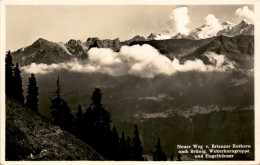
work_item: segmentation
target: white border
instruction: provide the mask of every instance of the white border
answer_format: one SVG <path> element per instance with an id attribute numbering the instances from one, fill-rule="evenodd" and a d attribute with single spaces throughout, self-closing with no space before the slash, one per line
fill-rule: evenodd
<path id="1" fill-rule="evenodd" d="M 260 89 L 260 83 L 259 79 L 260 73 L 260 61 L 258 45 L 260 44 L 260 37 L 259 39 L 260 31 L 260 1 L 258 0 L 215 0 L 148 0 L 54 0 L 0 0 L 0 37 L 1 35 L 0 44 L 0 54 L 1 52 L 0 61 L 0 91 L 1 129 L 1 153 L 0 157 L 1 161 L 1 164 L 12 165 L 12 164 L 16 165 L 19 164 L 23 165 L 28 164 L 44 164 L 48 163 L 53 164 L 95 164 L 100 165 L 107 164 L 105 165 L 120 164 L 128 165 L 137 164 L 193 164 L 224 164 L 229 165 L 233 164 L 237 165 L 241 164 L 242 165 L 249 164 L 260 165 L 260 155 L 259 151 L 260 147 L 260 113 L 258 109 L 260 106 L 260 97 L 259 93 Z M 4 87 L 5 81 L 4 79 L 5 75 L 5 46 L 5 6 L 8 5 L 242 5 L 245 4 L 249 4 L 254 5 L 255 21 L 254 20 L 255 28 L 255 71 L 255 114 L 255 161 L 183 161 L 179 162 L 175 161 L 157 162 L 152 162 L 150 161 L 146 162 L 140 161 L 142 162 L 108 161 L 5 161 L 5 91 Z"/>

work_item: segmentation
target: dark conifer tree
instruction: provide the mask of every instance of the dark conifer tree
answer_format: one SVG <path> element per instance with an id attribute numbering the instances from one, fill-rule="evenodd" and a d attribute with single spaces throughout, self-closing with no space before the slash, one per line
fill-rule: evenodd
<path id="1" fill-rule="evenodd" d="M 105 154 L 111 154 L 109 150 L 111 143 L 111 128 L 110 130 L 111 117 L 110 113 L 106 110 L 102 104 L 101 100 L 102 96 L 101 90 L 99 88 L 95 88 L 95 90 L 93 91 L 91 99 L 92 99 L 92 106 L 91 104 L 93 118 L 94 122 L 94 133 L 95 137 L 94 146 L 96 146 L 100 152 L 104 153 Z"/>
<path id="2" fill-rule="evenodd" d="M 182 161 L 181 156 L 180 152 L 179 154 L 178 152 L 177 161 Z"/>
<path id="3" fill-rule="evenodd" d="M 122 132 L 119 145 L 120 147 L 120 160 L 126 160 L 127 158 L 127 157 L 126 142 L 124 132 Z"/>
<path id="4" fill-rule="evenodd" d="M 120 159 L 119 156 L 120 152 L 119 147 L 119 135 L 115 126 L 113 126 L 112 131 L 112 140 L 113 154 L 113 159 L 116 160 Z"/>
<path id="5" fill-rule="evenodd" d="M 126 160 L 131 160 L 132 156 L 131 149 L 132 145 L 131 147 L 131 141 L 129 136 L 127 136 L 126 145 L 126 156 L 127 154 Z"/>
<path id="6" fill-rule="evenodd" d="M 76 116 L 76 120 L 77 120 L 81 121 L 83 117 L 83 112 L 81 104 L 79 104 L 77 110 L 78 110 Z"/>
<path id="7" fill-rule="evenodd" d="M 15 93 L 14 98 L 21 103 L 24 104 L 24 99 L 23 90 L 22 81 L 21 72 L 19 68 L 19 64 L 17 63 L 15 68 L 14 71 L 14 86 L 16 95 Z"/>
<path id="8" fill-rule="evenodd" d="M 5 91 L 7 96 L 9 97 L 13 97 L 15 93 L 14 90 L 14 73 L 13 62 L 12 58 L 11 53 L 9 50 L 8 52 L 5 59 L 5 79 L 6 91 Z"/>
<path id="9" fill-rule="evenodd" d="M 63 129 L 70 131 L 71 131 L 72 126 L 73 116 L 70 111 L 70 107 L 68 106 L 66 101 L 65 100 L 61 98 L 61 92 L 59 80 L 59 76 L 57 82 L 57 89 L 55 93 L 56 93 L 55 97 L 52 99 L 51 100 L 51 104 L 50 108 L 51 108 L 52 119 L 54 123 L 55 124 L 59 126 Z"/>
<path id="10" fill-rule="evenodd" d="M 94 126 L 93 111 L 92 112 L 91 107 L 89 107 L 85 110 L 87 111 L 83 114 L 83 123 L 82 136 L 83 140 L 87 142 L 88 144 L 93 145 L 95 137 Z"/>
<path id="11" fill-rule="evenodd" d="M 161 143 L 160 142 L 160 138 L 158 138 L 157 143 L 155 147 L 155 152 L 153 154 L 153 160 L 156 161 L 163 161 L 167 160 L 167 158 L 165 154 L 162 150 Z"/>
<path id="12" fill-rule="evenodd" d="M 174 155 L 172 153 L 170 156 L 170 160 L 173 161 L 174 161 Z"/>
<path id="13" fill-rule="evenodd" d="M 143 155 L 143 149 L 140 138 L 139 137 L 139 132 L 138 127 L 139 126 L 135 125 L 135 129 L 133 134 L 134 134 L 133 142 L 132 157 L 133 160 L 139 160 L 139 161 L 143 160 L 142 153 Z"/>
<path id="14" fill-rule="evenodd" d="M 163 154 L 163 160 L 166 161 L 167 161 L 167 157 L 164 151 Z"/>
<path id="15" fill-rule="evenodd" d="M 94 124 L 97 129 L 99 135 L 104 136 L 108 135 L 108 134 L 110 131 L 111 116 L 109 112 L 105 109 L 101 102 L 101 100 L 102 94 L 100 89 L 98 88 L 96 88 L 93 92 L 91 99 L 92 99 L 93 113 L 95 121 L 95 123 Z"/>
<path id="16" fill-rule="evenodd" d="M 77 136 L 81 137 L 82 132 L 83 130 L 82 131 L 83 125 L 83 112 L 82 107 L 79 103 L 77 110 L 75 124 L 75 132 Z"/>
<path id="17" fill-rule="evenodd" d="M 36 112 L 38 112 L 38 90 L 36 78 L 34 74 L 31 74 L 31 77 L 29 78 L 29 82 L 27 91 L 26 104 L 27 107 Z"/>

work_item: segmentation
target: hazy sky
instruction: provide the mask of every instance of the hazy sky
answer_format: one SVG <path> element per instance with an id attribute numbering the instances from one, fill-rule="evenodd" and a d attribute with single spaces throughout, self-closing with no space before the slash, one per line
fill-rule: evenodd
<path id="1" fill-rule="evenodd" d="M 227 20 L 234 23 L 238 23 L 242 20 L 243 16 L 247 11 L 241 10 L 242 15 L 236 14 L 236 10 L 245 6 L 248 6 L 249 10 L 253 10 L 253 6 L 245 5 L 208 5 L 200 6 L 196 5 L 190 6 L 175 6 L 171 5 L 163 6 L 102 6 L 23 6 L 6 6 L 6 49 L 9 50 L 14 51 L 22 47 L 30 45 L 36 40 L 41 37 L 54 42 L 62 42 L 66 43 L 69 39 L 78 39 L 85 42 L 88 37 L 98 37 L 102 39 L 114 39 L 119 37 L 121 41 L 132 38 L 136 35 L 140 35 L 147 37 L 151 32 L 160 33 L 166 33 L 167 32 L 172 35 L 177 32 L 176 28 L 180 30 L 183 25 L 186 29 L 192 30 L 206 23 L 204 18 L 210 14 L 214 14 L 217 19 L 219 19 L 219 22 L 223 22 Z M 172 11 L 177 8 L 181 8 L 181 10 Z M 179 24 L 181 26 L 175 26 Z"/>

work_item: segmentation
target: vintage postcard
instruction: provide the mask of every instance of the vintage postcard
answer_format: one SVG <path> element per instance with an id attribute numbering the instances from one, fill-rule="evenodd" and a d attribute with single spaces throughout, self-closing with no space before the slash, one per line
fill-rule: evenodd
<path id="1" fill-rule="evenodd" d="M 172 161 L 189 164 L 200 161 L 206 164 L 212 163 L 225 164 L 259 164 L 259 115 L 258 108 L 259 60 L 257 48 L 259 44 L 259 2 L 252 0 L 229 3 L 225 1 L 161 1 L 41 1 L 14 1 L 2 0 L 1 6 L 1 164 L 24 164 L 45 163 L 51 161 L 57 163 L 106 164 L 113 163 L 131 164 L 135 161 L 158 161 L 163 164 Z"/>

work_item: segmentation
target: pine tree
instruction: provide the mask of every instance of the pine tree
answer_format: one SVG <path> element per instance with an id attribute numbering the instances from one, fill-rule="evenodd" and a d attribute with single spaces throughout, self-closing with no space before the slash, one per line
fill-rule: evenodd
<path id="1" fill-rule="evenodd" d="M 119 147 L 119 135 L 115 126 L 113 126 L 112 131 L 112 140 L 113 154 L 113 159 L 116 160 L 120 159 L 119 156 L 120 153 L 119 150 L 120 152 Z"/>
<path id="2" fill-rule="evenodd" d="M 66 101 L 65 100 L 61 98 L 61 92 L 59 80 L 59 76 L 58 78 L 57 83 L 57 89 L 55 93 L 56 93 L 55 97 L 52 99 L 51 100 L 51 104 L 50 108 L 51 108 L 52 119 L 54 123 L 55 124 L 59 126 L 63 129 L 70 131 L 72 126 L 73 116 L 70 111 L 70 107 L 68 106 Z"/>
<path id="3" fill-rule="evenodd" d="M 164 151 L 163 153 L 163 161 L 167 161 L 167 157 Z"/>
<path id="4" fill-rule="evenodd" d="M 87 142 L 87 143 L 91 145 L 91 144 L 93 145 L 95 137 L 94 125 L 93 112 L 91 109 L 91 107 L 89 107 L 85 110 L 87 111 L 83 114 L 83 123 L 82 136 L 83 140 Z"/>
<path id="5" fill-rule="evenodd" d="M 19 64 L 17 63 L 15 68 L 14 71 L 14 86 L 16 94 L 14 96 L 15 99 L 21 103 L 24 104 L 24 97 L 23 92 L 22 81 L 21 72 L 19 68 Z"/>
<path id="6" fill-rule="evenodd" d="M 127 157 L 126 155 L 126 160 L 131 160 L 132 156 L 131 149 L 131 141 L 129 136 L 127 136 L 126 145 L 126 153 Z"/>
<path id="7" fill-rule="evenodd" d="M 139 132 L 138 127 L 139 126 L 135 125 L 135 129 L 133 134 L 134 134 L 133 142 L 133 146 L 132 155 L 133 160 L 143 160 L 142 153 L 143 155 L 143 149 L 140 138 L 139 137 Z"/>
<path id="8" fill-rule="evenodd" d="M 78 110 L 76 116 L 76 120 L 81 121 L 83 117 L 83 112 L 81 104 L 79 104 L 77 110 Z"/>
<path id="9" fill-rule="evenodd" d="M 174 161 L 174 155 L 172 153 L 170 156 L 170 160 L 173 161 Z"/>
<path id="10" fill-rule="evenodd" d="M 6 91 L 5 91 L 7 96 L 9 97 L 13 97 L 15 95 L 14 88 L 14 78 L 13 71 L 14 73 L 13 65 L 14 67 L 12 58 L 11 53 L 9 50 L 8 52 L 5 59 L 5 79 Z"/>
<path id="11" fill-rule="evenodd" d="M 162 151 L 161 143 L 160 142 L 160 138 L 158 138 L 157 143 L 155 147 L 155 152 L 153 154 L 153 160 L 156 161 L 163 161 L 167 160 L 166 154 Z"/>
<path id="12" fill-rule="evenodd" d="M 125 135 L 124 137 L 124 132 L 122 132 L 119 145 L 120 145 L 120 160 L 126 160 L 127 158 L 126 144 Z"/>
<path id="13" fill-rule="evenodd" d="M 81 137 L 82 132 L 83 130 L 82 131 L 83 125 L 83 112 L 82 107 L 79 103 L 77 110 L 75 124 L 75 132 L 77 136 Z"/>
<path id="14" fill-rule="evenodd" d="M 101 100 L 102 94 L 100 89 L 98 88 L 97 88 L 93 91 L 91 100 L 92 98 L 93 113 L 95 121 L 95 126 L 98 130 L 97 129 L 99 135 L 103 136 L 107 135 L 108 131 L 109 133 L 110 131 L 111 115 L 110 114 L 104 107 L 101 102 Z"/>
<path id="15" fill-rule="evenodd" d="M 94 142 L 96 146 L 105 152 L 107 152 L 103 150 L 108 150 L 108 146 L 110 143 L 109 141 L 111 137 L 110 122 L 111 124 L 111 116 L 109 112 L 105 109 L 101 102 L 102 94 L 100 89 L 98 88 L 97 88 L 93 91 L 92 95 L 91 100 L 92 98 L 92 105 L 91 105 L 93 113 L 94 125 L 95 136 L 97 137 L 95 142 Z"/>
<path id="16" fill-rule="evenodd" d="M 179 154 L 178 152 L 177 161 L 182 161 L 181 156 L 180 152 Z"/>
<path id="17" fill-rule="evenodd" d="M 35 75 L 33 74 L 32 73 L 30 79 L 29 77 L 29 82 L 27 91 L 26 104 L 27 107 L 36 112 L 38 112 L 38 89 Z"/>

